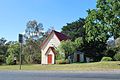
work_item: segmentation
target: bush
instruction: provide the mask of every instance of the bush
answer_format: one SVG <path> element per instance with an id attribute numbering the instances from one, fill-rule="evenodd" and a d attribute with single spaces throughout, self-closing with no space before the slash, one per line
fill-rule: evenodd
<path id="1" fill-rule="evenodd" d="M 64 60 L 65 59 L 65 55 L 63 54 L 58 53 L 56 56 L 56 60 Z"/>
<path id="2" fill-rule="evenodd" d="M 117 61 L 120 61 L 120 52 L 114 55 L 114 59 Z"/>
<path id="3" fill-rule="evenodd" d="M 66 64 L 70 64 L 70 61 L 67 59 L 65 60 Z"/>
<path id="4" fill-rule="evenodd" d="M 56 64 L 69 64 L 69 60 L 67 58 L 66 60 L 62 59 L 63 60 L 56 60 Z"/>
<path id="5" fill-rule="evenodd" d="M 4 64 L 5 59 L 6 58 L 2 55 L 0 55 L 0 66 L 3 62 Z"/>
<path id="6" fill-rule="evenodd" d="M 38 53 L 34 55 L 33 58 L 33 63 L 38 64 L 42 63 L 41 62 L 41 55 L 42 54 Z"/>
<path id="7" fill-rule="evenodd" d="M 105 56 L 113 58 L 114 55 L 116 54 L 117 48 L 108 48 L 105 52 Z"/>
<path id="8" fill-rule="evenodd" d="M 11 65 L 15 64 L 14 63 L 14 55 L 10 54 L 7 58 L 6 60 L 6 64 Z"/>
<path id="9" fill-rule="evenodd" d="M 110 57 L 104 57 L 100 60 L 103 61 L 112 61 L 112 58 Z"/>

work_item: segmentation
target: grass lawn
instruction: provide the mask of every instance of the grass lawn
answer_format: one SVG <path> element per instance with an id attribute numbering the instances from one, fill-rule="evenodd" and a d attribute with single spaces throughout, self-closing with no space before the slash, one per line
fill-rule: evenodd
<path id="1" fill-rule="evenodd" d="M 120 61 L 111 61 L 109 62 L 101 62 L 87 63 L 80 63 L 66 64 L 62 64 L 48 65 L 35 64 L 27 65 L 22 65 L 22 70 L 51 70 L 49 71 L 54 70 L 59 70 L 59 71 L 63 70 L 67 70 L 74 71 L 72 70 L 81 71 L 103 71 L 116 70 L 120 70 Z M 0 68 L 0 70 L 19 70 L 19 65 L 1 65 Z"/>

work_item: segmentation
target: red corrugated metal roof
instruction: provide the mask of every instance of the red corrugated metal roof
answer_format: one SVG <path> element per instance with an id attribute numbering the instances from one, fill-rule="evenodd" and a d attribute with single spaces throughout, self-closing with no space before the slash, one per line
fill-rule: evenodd
<path id="1" fill-rule="evenodd" d="M 65 34 L 55 31 L 54 32 L 56 36 L 57 36 L 60 41 L 69 39 L 68 36 L 65 35 Z"/>
<path id="2" fill-rule="evenodd" d="M 69 37 L 62 33 L 58 32 L 54 30 L 52 30 L 52 31 L 48 36 L 43 42 L 40 46 L 41 49 L 43 46 L 47 41 L 52 33 L 54 33 L 60 41 L 69 39 Z"/>

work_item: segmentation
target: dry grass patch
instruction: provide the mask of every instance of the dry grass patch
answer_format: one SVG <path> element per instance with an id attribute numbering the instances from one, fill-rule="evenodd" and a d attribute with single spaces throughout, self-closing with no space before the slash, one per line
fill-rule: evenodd
<path id="1" fill-rule="evenodd" d="M 52 71 L 52 70 L 56 71 L 57 70 L 61 71 L 62 69 L 62 71 L 65 70 L 75 71 L 73 70 L 78 71 L 102 71 L 107 70 L 105 71 L 114 70 L 118 70 L 119 69 L 120 71 L 120 61 L 112 61 L 108 62 L 101 62 L 87 63 L 80 63 L 66 64 L 62 64 L 48 65 L 35 64 L 27 65 L 22 65 L 22 70 L 47 70 L 48 72 L 48 70 Z M 2 65 L 1 67 L 0 65 L 0 70 L 19 70 L 19 65 L 10 65 L 12 66 L 6 65 Z"/>

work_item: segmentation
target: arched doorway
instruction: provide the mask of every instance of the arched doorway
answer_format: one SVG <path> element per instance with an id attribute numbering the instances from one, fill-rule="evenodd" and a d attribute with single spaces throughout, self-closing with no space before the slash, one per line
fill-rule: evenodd
<path id="1" fill-rule="evenodd" d="M 52 64 L 52 54 L 48 54 L 48 64 Z"/>

